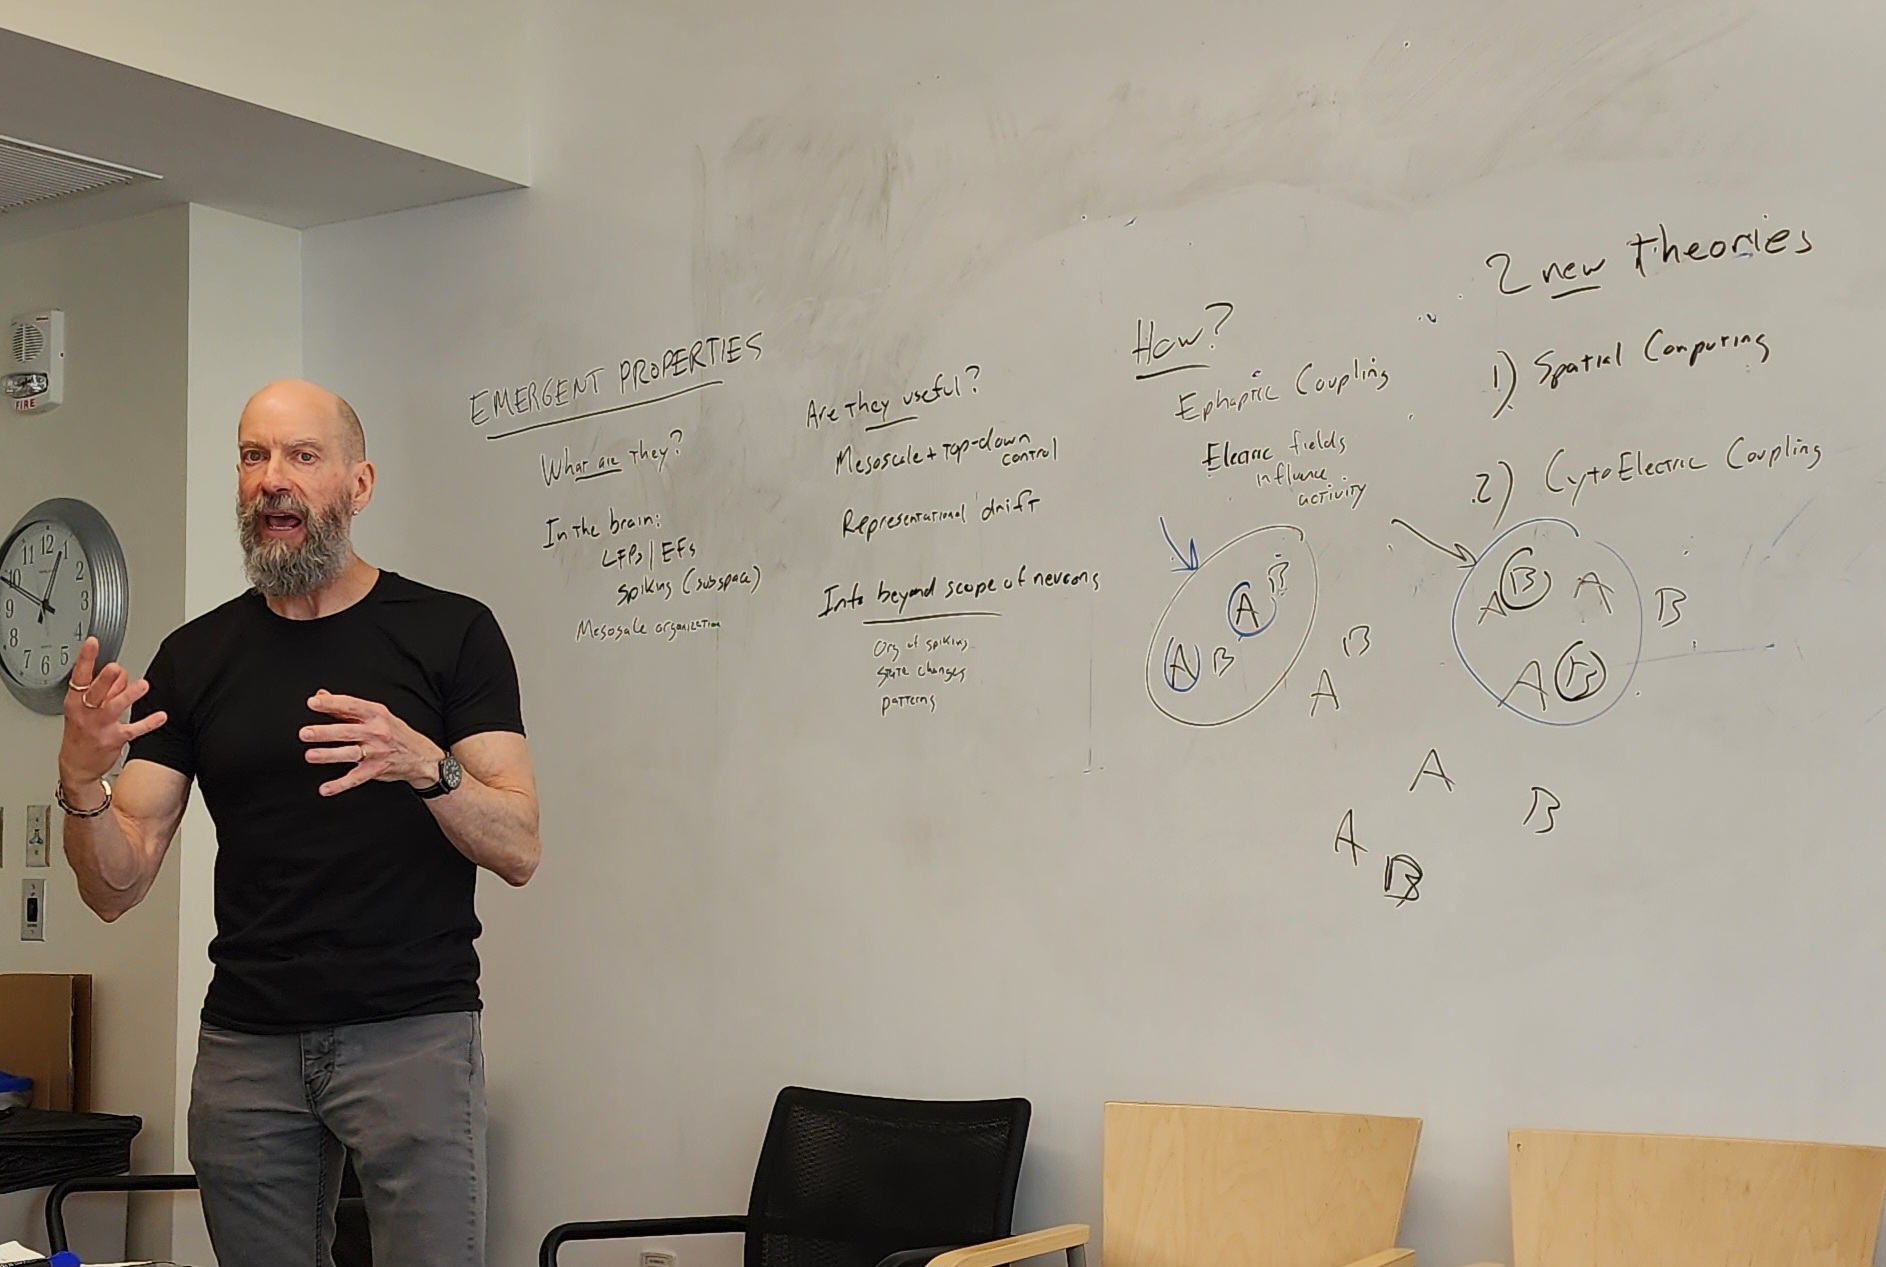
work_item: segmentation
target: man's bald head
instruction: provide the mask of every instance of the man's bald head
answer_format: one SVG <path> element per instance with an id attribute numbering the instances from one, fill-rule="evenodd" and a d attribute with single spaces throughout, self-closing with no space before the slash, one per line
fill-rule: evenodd
<path id="1" fill-rule="evenodd" d="M 242 416 L 245 421 L 253 416 L 256 420 L 314 422 L 323 424 L 329 429 L 340 453 L 348 462 L 364 462 L 367 456 L 364 430 L 356 413 L 346 400 L 328 389 L 302 379 L 283 379 L 270 383 L 252 396 L 245 407 Z"/>

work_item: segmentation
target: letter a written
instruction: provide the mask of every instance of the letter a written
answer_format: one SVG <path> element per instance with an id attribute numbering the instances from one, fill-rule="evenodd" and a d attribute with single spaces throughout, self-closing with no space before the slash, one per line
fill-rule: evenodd
<path id="1" fill-rule="evenodd" d="M 1367 852 L 1366 848 L 1359 845 L 1355 838 L 1353 808 L 1346 811 L 1337 833 L 1332 849 L 1339 854 L 1345 845 L 1351 850 L 1352 865 L 1359 865 L 1359 852 Z"/>
<path id="2" fill-rule="evenodd" d="M 1315 716 L 1320 700 L 1329 699 L 1339 712 L 1341 705 L 1327 669 L 1321 670 L 1318 686 L 1312 696 L 1312 705 L 1311 716 Z"/>
<path id="3" fill-rule="evenodd" d="M 1508 704 L 1513 694 L 1523 687 L 1537 693 L 1539 700 L 1539 709 L 1542 714 L 1547 710 L 1547 696 L 1543 686 L 1543 669 L 1540 661 L 1532 660 L 1522 671 L 1501 701 L 1502 704 Z"/>
<path id="4" fill-rule="evenodd" d="M 1409 790 L 1413 793 L 1422 777 L 1433 777 L 1442 781 L 1450 793 L 1454 788 L 1454 783 L 1445 771 L 1436 749 L 1431 748 Z"/>

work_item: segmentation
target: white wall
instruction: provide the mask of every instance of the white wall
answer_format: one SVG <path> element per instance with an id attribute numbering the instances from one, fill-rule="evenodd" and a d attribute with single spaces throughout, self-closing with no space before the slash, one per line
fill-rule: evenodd
<path id="1" fill-rule="evenodd" d="M 307 364 L 378 425 L 377 561 L 491 601 L 517 649 L 544 799 L 545 863 L 526 890 L 483 890 L 498 1262 L 520 1262 L 555 1220 L 737 1209 L 771 1092 L 787 1080 L 906 1094 L 1026 1093 L 1037 1106 L 1021 1219 L 1098 1219 L 1101 1101 L 1145 1097 L 1414 1113 L 1426 1117 L 1405 1236 L 1431 1262 L 1506 1256 L 1504 1129 L 1529 1124 L 1886 1140 L 1886 1099 L 1870 1075 L 1886 961 L 1873 895 L 1886 881 L 1871 835 L 1886 683 L 1878 658 L 1882 458 L 1869 371 L 1883 327 L 1871 122 L 1881 114 L 1880 21 L 1846 4 L 1169 3 L 730 4 L 546 3 L 530 73 L 541 127 L 533 189 L 307 234 Z M 1477 504 L 1475 473 L 1516 469 L 1515 515 L 1568 513 L 1540 473 L 1560 445 L 1586 466 L 1625 451 L 1698 454 L 1709 470 L 1587 490 L 1575 516 L 1644 578 L 1691 594 L 1686 625 L 1649 628 L 1631 695 L 1599 723 L 1559 731 L 1506 714 L 1467 677 L 1448 635 L 1461 569 L 1390 520 L 1483 550 L 1501 506 Z M 1262 524 L 1301 523 L 1316 546 L 1322 598 L 1300 668 L 1256 714 L 1213 731 L 1178 727 L 1153 707 L 1147 647 L 1178 584 L 1159 518 L 1204 552 Z M 825 586 L 954 578 L 1011 575 L 1024 564 L 1099 569 L 1104 589 L 994 598 L 935 714 L 880 715 L 872 629 L 819 613 Z M 467 397 L 758 329 L 766 343 L 710 391 L 494 444 L 468 416 Z M 605 569 L 589 542 L 542 548 L 545 518 L 602 517 L 613 503 L 699 545 L 702 567 L 765 566 L 760 592 L 638 600 L 628 616 L 720 619 L 711 633 L 591 644 L 576 622 L 625 618 L 615 588 L 661 568 Z M 1195 376 L 1208 392 L 1374 357 L 1394 372 L 1389 389 L 1176 418 L 1174 380 L 1136 380 L 1135 321 L 1191 333 L 1220 299 L 1237 307 Z M 988 428 L 1057 437 L 1060 455 L 1029 470 L 1041 514 L 841 536 L 840 515 L 980 504 L 1020 483 L 979 453 L 867 479 L 835 471 L 836 456 L 984 435 Z M 1349 444 L 1333 471 L 1371 486 L 1356 510 L 1204 467 L 1210 442 L 1274 447 L 1333 429 Z M 1626 241 L 1665 222 L 1679 239 L 1739 232 L 1763 220 L 1813 232 L 1816 254 L 1637 273 Z M 980 394 L 924 404 L 882 436 L 845 417 L 809 427 L 807 401 L 891 395 L 973 362 Z M 1483 260 L 1500 250 L 1522 262 L 1610 257 L 1601 294 L 1502 296 Z M 1651 365 L 1639 350 L 1654 329 L 1769 332 L 1774 360 Z M 1737 431 L 1824 439 L 1827 461 L 1732 473 L 1721 455 Z M 1621 342 L 1629 371 L 1537 385 L 1534 356 Z M 562 449 L 625 460 L 620 476 L 548 487 L 538 463 Z M 1405 851 L 1428 870 L 1418 903 L 1384 898 L 1384 860 Z M 1497 349 L 1529 371 L 1513 412 L 1493 419 Z M 1550 836 L 1523 822 L 1535 783 L 1571 806 Z M 1355 866 L 1331 844 L 1351 806 L 1368 854 Z M 1437 745 L 1459 787 L 1410 783 Z M 1311 698 L 1325 667 L 1342 690 L 1340 712 Z M 1344 654 L 1345 629 L 1374 626 L 1366 659 Z M 605 381 L 599 405 L 652 397 Z"/>
<path id="2" fill-rule="evenodd" d="M 128 560 L 132 600 L 123 661 L 140 671 L 184 613 L 189 212 L 180 208 L 0 249 L 0 313 L 11 315 L 50 305 L 65 309 L 68 341 L 66 403 L 55 412 L 29 419 L 0 414 L 0 517 L 8 529 L 30 506 L 49 496 L 75 496 L 90 502 L 114 525 Z M 89 972 L 95 977 L 95 1109 L 138 1115 L 146 1122 L 133 1151 L 137 1169 L 168 1170 L 178 1138 L 176 1020 L 181 869 L 168 866 L 139 908 L 107 927 L 80 904 L 73 874 L 60 855 L 46 873 L 23 868 L 24 806 L 51 800 L 60 720 L 29 713 L 8 696 L 0 700 L 0 803 L 6 807 L 7 844 L 0 874 L 0 971 Z M 20 881 L 37 873 L 49 879 L 45 942 L 20 943 L 16 918 Z M 130 1247 L 137 1254 L 163 1256 L 170 1243 L 168 1203 L 134 1203 Z"/>
<path id="3" fill-rule="evenodd" d="M 517 0 L 333 0 L 322 4 L 244 3 L 239 0 L 173 0 L 156 6 L 137 0 L 63 0 L 56 4 L 0 0 L 0 26 L 163 76 L 516 182 L 529 181 L 528 112 L 519 69 L 527 39 L 524 6 Z"/>

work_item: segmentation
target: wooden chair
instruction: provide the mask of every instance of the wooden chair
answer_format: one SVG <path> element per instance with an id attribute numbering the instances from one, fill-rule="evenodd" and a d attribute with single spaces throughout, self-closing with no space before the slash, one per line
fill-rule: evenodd
<path id="1" fill-rule="evenodd" d="M 1525 1130 L 1508 1133 L 1514 1267 L 1871 1267 L 1886 1189 L 1886 1149 L 1860 1146 L 1698 1137 Z"/>
<path id="2" fill-rule="evenodd" d="M 1419 1119 L 1203 1106 L 1111 1103 L 1105 1108 L 1102 1212 L 1104 1267 L 1412 1267 L 1414 1251 L 1394 1247 L 1420 1129 Z M 1083 1225 L 1067 1225 L 941 1255 L 930 1267 L 997 1267 L 1065 1249 L 1071 1267 L 1080 1267 L 1089 1229 Z"/>

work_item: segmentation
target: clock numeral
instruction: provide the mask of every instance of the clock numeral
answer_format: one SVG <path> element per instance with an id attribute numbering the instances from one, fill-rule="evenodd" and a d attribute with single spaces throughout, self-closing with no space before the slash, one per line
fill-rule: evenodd
<path id="1" fill-rule="evenodd" d="M 76 565 L 75 580 L 82 582 L 86 579 L 86 569 L 85 562 L 82 558 L 76 561 Z"/>
<path id="2" fill-rule="evenodd" d="M 19 645 L 19 631 L 17 626 L 8 630 L 7 647 L 16 649 Z"/>
<path id="3" fill-rule="evenodd" d="M 91 595 L 89 591 L 82 591 L 79 596 L 80 607 L 81 611 L 89 611 L 91 606 Z"/>

